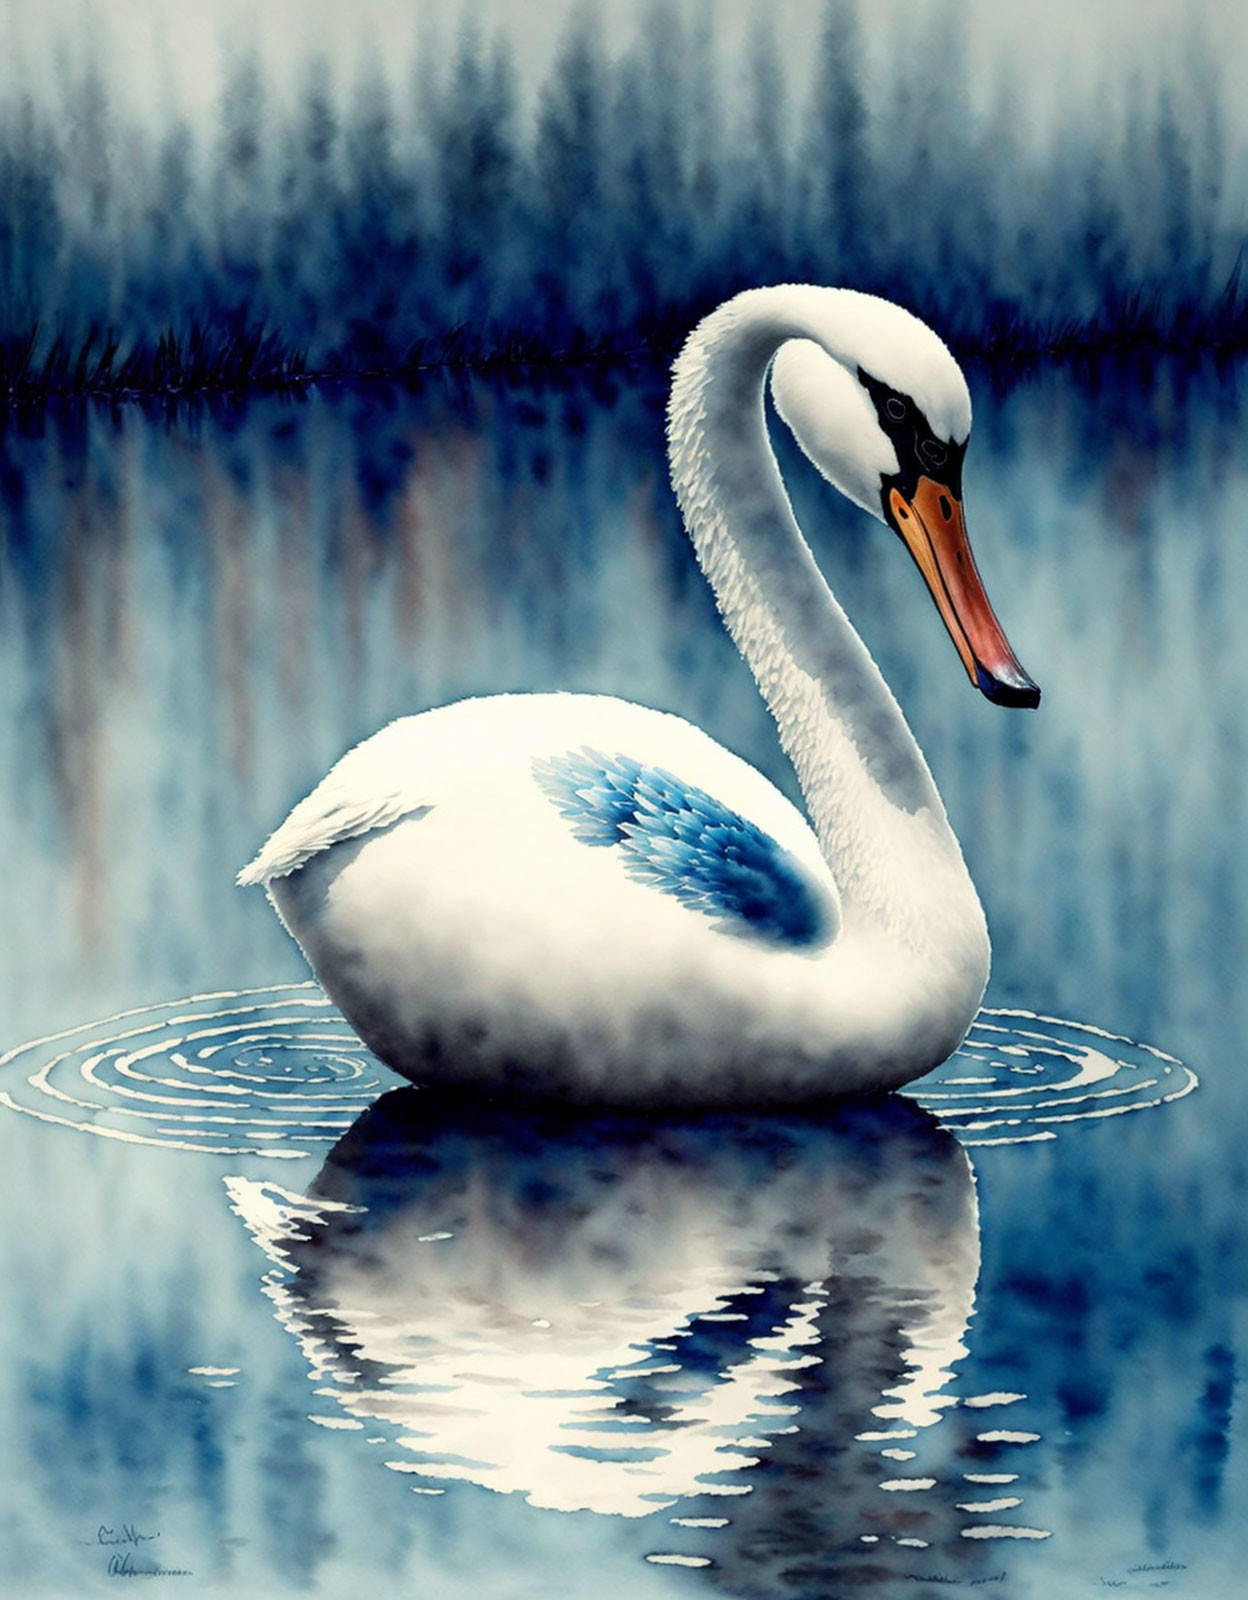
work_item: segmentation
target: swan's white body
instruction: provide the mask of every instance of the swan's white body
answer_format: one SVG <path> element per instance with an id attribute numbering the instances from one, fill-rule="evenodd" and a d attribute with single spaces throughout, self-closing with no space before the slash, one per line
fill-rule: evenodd
<path id="1" fill-rule="evenodd" d="M 681 719 L 606 697 L 557 694 L 476 699 L 399 720 L 351 751 L 276 832 L 239 881 L 262 882 L 329 995 L 381 1058 L 414 1079 L 575 1099 L 653 1104 L 783 1102 L 897 1086 L 929 1070 L 956 1048 L 976 1012 L 989 972 L 989 945 L 982 911 L 928 770 L 887 686 L 822 579 L 795 524 L 767 437 L 761 397 L 769 370 L 778 407 L 813 460 L 840 489 L 879 515 L 880 477 L 897 468 L 897 450 L 877 424 L 858 369 L 911 397 L 940 438 L 960 447 L 970 428 L 970 402 L 959 370 L 936 335 L 899 308 L 849 291 L 794 287 L 743 293 L 699 325 L 675 366 L 670 419 L 672 474 L 687 526 L 730 633 L 753 669 L 801 783 L 810 822 L 754 769 Z M 584 752 L 645 763 L 755 826 L 783 859 L 822 932 L 807 941 L 753 938 L 749 926 L 693 909 L 676 865 L 664 888 L 628 869 L 627 849 L 593 847 L 538 780 L 544 763 Z"/>

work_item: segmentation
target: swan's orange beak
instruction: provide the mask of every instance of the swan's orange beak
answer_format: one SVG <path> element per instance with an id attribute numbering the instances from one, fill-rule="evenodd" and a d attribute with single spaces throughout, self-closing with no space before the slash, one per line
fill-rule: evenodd
<path id="1" fill-rule="evenodd" d="M 947 488 L 927 476 L 920 477 L 913 498 L 908 501 L 895 486 L 887 500 L 891 523 L 903 539 L 922 574 L 973 684 L 990 700 L 1003 705 L 1034 707 L 1040 702 L 1040 690 L 1022 669 L 993 611 L 983 587 L 967 537 L 961 504 Z"/>

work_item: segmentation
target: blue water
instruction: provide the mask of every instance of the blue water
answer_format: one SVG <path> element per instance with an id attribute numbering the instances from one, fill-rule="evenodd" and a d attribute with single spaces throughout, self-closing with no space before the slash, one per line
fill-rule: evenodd
<path id="1" fill-rule="evenodd" d="M 1245 1109 L 1241 1087 L 1248 675 L 1245 419 L 1233 368 L 1045 371 L 1009 390 L 972 373 L 976 426 L 966 469 L 968 523 L 990 594 L 1044 700 L 1038 713 L 1008 713 L 975 697 L 910 567 L 888 537 L 783 456 L 800 517 L 832 582 L 890 678 L 930 759 L 987 910 L 995 948 L 989 1006 L 961 1055 L 906 1100 L 822 1119 L 566 1119 L 428 1105 L 365 1055 L 318 997 L 262 897 L 231 882 L 268 830 L 344 748 L 392 716 L 478 691 L 562 687 L 605 690 L 684 713 L 793 790 L 764 709 L 719 625 L 672 508 L 662 461 L 662 376 L 645 368 L 563 388 L 347 389 L 188 413 L 94 410 L 8 423 L 0 440 L 0 832 L 8 907 L 0 977 L 0 1147 L 6 1179 L 0 1378 L 0 1594 L 84 1595 L 153 1563 L 220 1594 L 575 1596 L 933 1594 L 971 1585 L 1024 1598 L 1166 1588 L 1202 1600 L 1235 1594 L 1244 1556 Z"/>

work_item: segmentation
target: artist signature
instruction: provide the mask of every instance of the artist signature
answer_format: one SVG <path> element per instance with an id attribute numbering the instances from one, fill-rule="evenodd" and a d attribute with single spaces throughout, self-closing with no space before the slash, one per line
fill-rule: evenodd
<path id="1" fill-rule="evenodd" d="M 118 1526 L 99 1525 L 94 1542 L 97 1546 L 111 1549 L 106 1570 L 108 1577 L 135 1577 L 188 1576 L 193 1575 L 189 1570 L 166 1566 L 142 1552 L 142 1547 L 159 1539 L 161 1531 L 143 1532 L 134 1524 L 126 1522 Z"/>
<path id="2" fill-rule="evenodd" d="M 96 1542 L 104 1546 L 138 1546 L 147 1542 L 151 1542 L 160 1537 L 160 1532 L 149 1534 L 140 1532 L 133 1524 L 125 1523 L 118 1530 L 101 1524 L 97 1531 Z"/>
<path id="3" fill-rule="evenodd" d="M 127 1551 L 123 1554 L 114 1553 L 109 1559 L 107 1570 L 108 1576 L 125 1577 L 188 1576 L 194 1575 L 188 1570 L 166 1567 L 157 1562 L 145 1563 L 136 1562 L 133 1552 Z"/>

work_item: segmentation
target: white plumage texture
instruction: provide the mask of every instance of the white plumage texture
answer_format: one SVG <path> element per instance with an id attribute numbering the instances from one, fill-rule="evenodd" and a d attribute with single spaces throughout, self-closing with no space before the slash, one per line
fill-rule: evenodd
<path id="1" fill-rule="evenodd" d="M 310 795 L 297 804 L 253 860 L 236 876 L 238 885 L 268 884 L 303 867 L 315 856 L 336 844 L 388 826 L 431 802 L 423 797 L 422 777 L 406 757 L 407 733 L 411 719 L 404 719 L 390 725 L 345 754 Z"/>

